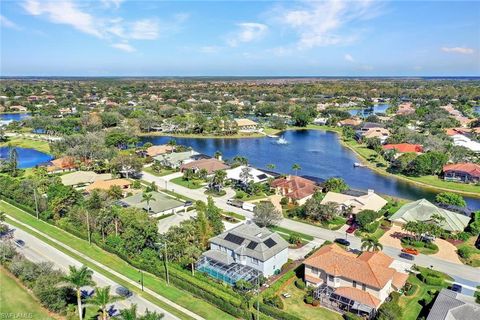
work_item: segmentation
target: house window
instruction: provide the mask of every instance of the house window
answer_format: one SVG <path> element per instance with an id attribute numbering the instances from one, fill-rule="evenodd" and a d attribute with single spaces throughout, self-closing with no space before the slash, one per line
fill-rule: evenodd
<path id="1" fill-rule="evenodd" d="M 364 284 L 362 284 L 362 290 L 365 291 L 366 291 L 366 285 Z"/>
<path id="2" fill-rule="evenodd" d="M 312 272 L 312 273 L 317 275 L 319 273 L 319 269 L 318 269 L 314 267 L 313 266 L 311 270 Z"/>
<path id="3" fill-rule="evenodd" d="M 334 276 L 333 275 L 329 275 L 329 277 L 328 275 L 329 281 L 334 281 Z"/>
<path id="4" fill-rule="evenodd" d="M 357 286 L 357 282 L 355 281 L 353 281 L 353 287 L 356 288 Z"/>
<path id="5" fill-rule="evenodd" d="M 252 264 L 258 265 L 258 262 L 259 260 L 255 258 L 251 257 L 251 260 Z"/>

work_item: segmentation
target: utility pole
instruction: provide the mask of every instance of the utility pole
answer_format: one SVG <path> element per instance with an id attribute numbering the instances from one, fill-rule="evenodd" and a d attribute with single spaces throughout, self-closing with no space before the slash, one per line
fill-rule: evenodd
<path id="1" fill-rule="evenodd" d="M 139 270 L 141 278 L 140 279 L 141 286 L 141 290 L 144 291 L 144 284 L 143 271 L 141 270 Z"/>
<path id="2" fill-rule="evenodd" d="M 36 218 L 39 219 L 39 212 L 38 201 L 37 196 L 36 183 L 34 186 L 34 196 L 36 211 Z"/>
<path id="3" fill-rule="evenodd" d="M 164 260 L 165 266 L 166 276 L 167 284 L 170 284 L 169 277 L 167 256 L 167 241 L 166 239 L 164 243 L 165 249 L 165 256 Z"/>
<path id="4" fill-rule="evenodd" d="M 90 229 L 89 216 L 89 212 L 90 211 L 86 210 L 87 225 L 88 241 L 91 246 L 91 236 Z"/>

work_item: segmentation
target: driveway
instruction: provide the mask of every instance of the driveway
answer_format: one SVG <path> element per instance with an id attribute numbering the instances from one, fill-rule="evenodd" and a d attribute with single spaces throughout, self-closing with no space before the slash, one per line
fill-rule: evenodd
<path id="1" fill-rule="evenodd" d="M 379 242 L 384 246 L 388 246 L 393 247 L 398 249 L 402 249 L 401 243 L 400 239 L 407 235 L 409 235 L 404 231 L 403 231 L 401 227 L 397 226 L 392 226 L 390 230 L 386 231 L 383 236 L 379 239 Z"/>
<path id="2" fill-rule="evenodd" d="M 435 254 L 433 254 L 430 256 L 445 260 L 455 263 L 460 264 L 462 264 L 456 252 L 457 248 L 452 244 L 445 240 L 437 238 L 434 242 L 439 248 L 439 251 Z"/>
<path id="3" fill-rule="evenodd" d="M 321 239 L 315 238 L 315 239 L 309 242 L 302 247 L 297 249 L 295 249 L 289 248 L 289 250 L 288 255 L 289 259 L 296 260 L 302 259 L 311 251 L 315 248 L 318 248 L 326 241 Z"/>
<path id="4" fill-rule="evenodd" d="M 159 233 L 165 233 L 170 227 L 178 225 L 183 221 L 188 220 L 191 218 L 196 216 L 196 211 L 194 210 L 190 210 L 192 211 L 183 212 L 185 211 L 178 212 L 173 215 L 158 221 L 157 225 Z"/>

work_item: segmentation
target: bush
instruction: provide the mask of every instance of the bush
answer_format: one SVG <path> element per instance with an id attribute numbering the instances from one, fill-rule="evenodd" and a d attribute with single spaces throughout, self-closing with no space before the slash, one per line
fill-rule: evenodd
<path id="1" fill-rule="evenodd" d="M 377 221 L 370 223 L 362 227 L 362 231 L 364 231 L 369 233 L 373 233 L 377 230 L 379 226 L 379 222 Z"/>
<path id="2" fill-rule="evenodd" d="M 237 190 L 239 191 L 236 191 L 235 198 L 240 199 L 242 199 L 248 196 L 247 193 L 241 190 Z"/>
<path id="3" fill-rule="evenodd" d="M 300 243 L 301 243 L 301 237 L 299 235 L 295 234 L 291 233 L 293 234 L 290 234 L 288 241 L 290 244 L 294 244 L 296 245 Z"/>
<path id="4" fill-rule="evenodd" d="M 282 197 L 280 201 L 280 204 L 283 206 L 287 205 L 289 203 L 289 199 L 286 197 Z"/>
<path id="5" fill-rule="evenodd" d="M 343 318 L 346 320 L 363 320 L 363 318 L 352 313 L 348 312 L 344 314 L 343 313 Z"/>
<path id="6" fill-rule="evenodd" d="M 444 282 L 443 279 L 437 277 L 431 276 L 427 276 L 424 282 L 429 285 L 438 286 L 443 286 Z"/>
<path id="7" fill-rule="evenodd" d="M 406 288 L 404 292 L 405 296 L 409 296 L 413 295 L 416 291 L 418 287 L 417 285 L 413 284 L 407 283 Z"/>
<path id="8" fill-rule="evenodd" d="M 306 283 L 301 279 L 297 279 L 295 282 L 295 286 L 300 289 L 303 290 L 306 288 Z"/>
<path id="9" fill-rule="evenodd" d="M 469 233 L 465 232 L 461 232 L 457 234 L 457 239 L 463 241 L 467 241 L 470 237 L 471 235 Z"/>
<path id="10" fill-rule="evenodd" d="M 358 222 L 361 228 L 365 227 L 367 225 L 373 222 L 381 216 L 381 213 L 373 211 L 374 210 L 363 210 L 356 215 L 356 219 Z"/>
<path id="11" fill-rule="evenodd" d="M 468 247 L 467 246 L 463 246 L 459 248 L 458 248 L 457 252 L 459 256 L 465 259 L 469 259 L 470 258 L 472 254 L 472 250 Z"/>
<path id="12" fill-rule="evenodd" d="M 302 320 L 298 317 L 282 311 L 278 309 L 262 303 L 260 303 L 259 306 L 259 310 L 264 314 L 278 320 Z"/>
<path id="13" fill-rule="evenodd" d="M 279 295 L 275 295 L 271 296 L 268 296 L 264 297 L 263 302 L 268 305 L 275 307 L 279 309 L 283 309 L 284 307 L 284 305 L 282 300 Z"/>
<path id="14" fill-rule="evenodd" d="M 315 298 L 312 302 L 312 306 L 316 306 L 315 307 L 320 305 L 320 301 L 316 299 Z"/>
<path id="15" fill-rule="evenodd" d="M 310 295 L 306 295 L 304 301 L 306 302 L 304 303 L 311 304 L 313 303 L 313 297 Z"/>

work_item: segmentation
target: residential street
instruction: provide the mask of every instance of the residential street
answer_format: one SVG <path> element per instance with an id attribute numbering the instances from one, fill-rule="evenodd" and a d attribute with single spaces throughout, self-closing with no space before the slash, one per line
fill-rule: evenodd
<path id="1" fill-rule="evenodd" d="M 434 257 L 421 254 L 415 257 L 414 263 L 421 266 L 428 267 L 444 272 L 450 275 L 461 275 L 461 278 L 455 276 L 455 281 L 471 286 L 473 281 L 480 286 L 480 270 L 466 265 L 460 265 Z M 361 240 L 355 236 L 339 231 L 333 231 L 289 219 L 283 219 L 279 225 L 285 228 L 310 235 L 320 239 L 332 241 L 337 238 L 343 238 L 347 237 L 351 244 L 351 249 L 360 249 L 361 244 Z M 160 177 L 155 176 L 143 171 L 143 180 L 150 182 L 154 181 L 160 188 L 166 188 L 175 192 L 189 197 L 196 200 L 206 201 L 207 197 L 204 193 L 204 189 L 191 189 L 169 182 L 170 179 L 180 176 L 176 173 L 168 176 Z M 214 198 L 215 203 L 219 208 L 241 214 L 252 219 L 253 213 L 227 204 L 228 195 L 222 197 Z M 384 245 L 383 252 L 395 259 L 406 262 L 413 262 L 399 257 L 400 250 L 396 248 Z"/>
<path id="2" fill-rule="evenodd" d="M 19 251 L 28 259 L 34 262 L 52 262 L 54 267 L 62 270 L 67 273 L 71 264 L 81 268 L 82 264 L 66 254 L 47 244 L 39 239 L 28 233 L 11 225 L 9 227 L 15 229 L 13 238 L 25 241 L 25 246 L 21 247 L 17 246 Z M 164 319 L 178 319 L 178 318 L 140 296 L 134 293 L 130 298 L 118 301 L 114 305 L 114 309 L 118 310 L 128 308 L 133 304 L 137 305 L 137 309 L 139 313 L 143 313 L 147 310 L 154 311 L 165 314 Z M 98 287 L 111 286 L 111 293 L 115 296 L 115 288 L 119 287 L 119 285 L 98 272 L 94 272 L 93 279 Z M 93 290 L 93 288 L 89 287 L 88 291 Z"/>

